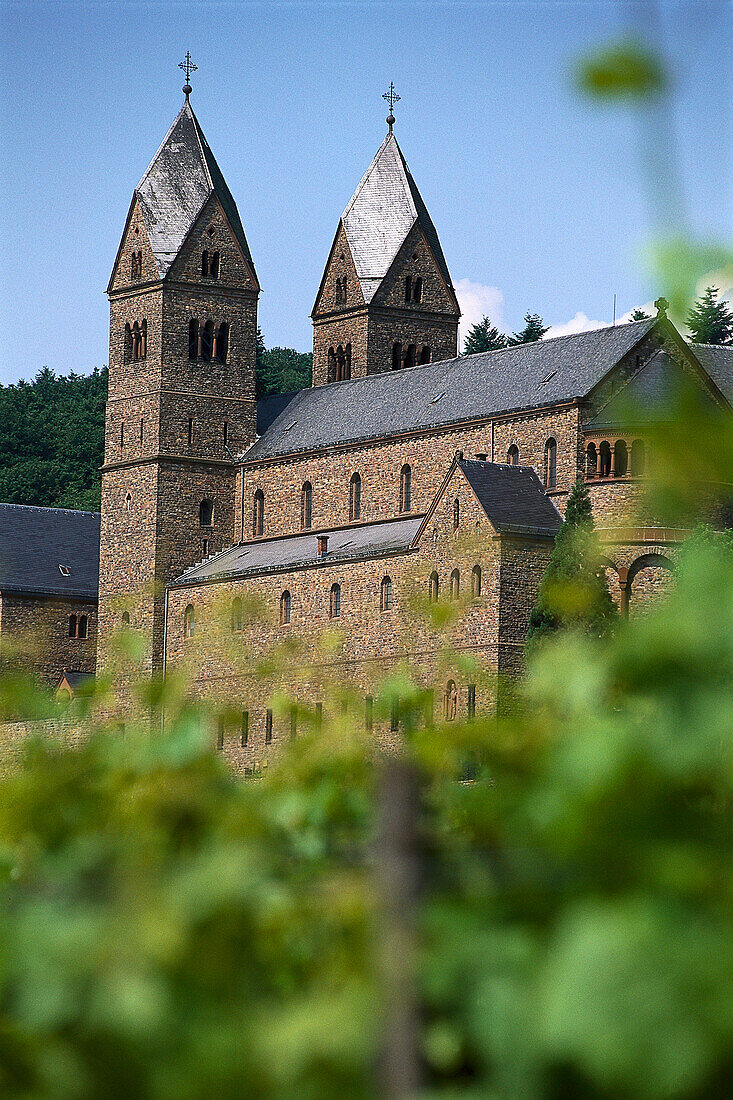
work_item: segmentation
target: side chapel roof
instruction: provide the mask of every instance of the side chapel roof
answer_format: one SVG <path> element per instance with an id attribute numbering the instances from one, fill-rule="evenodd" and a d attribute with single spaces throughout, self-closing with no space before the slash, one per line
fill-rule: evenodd
<path id="1" fill-rule="evenodd" d="M 509 465 L 477 460 L 459 460 L 458 465 L 495 530 L 501 533 L 524 531 L 555 535 L 562 523 L 562 518 L 554 503 L 546 494 L 543 486 L 535 470 L 531 467 Z"/>
<path id="2" fill-rule="evenodd" d="M 369 303 L 388 272 L 399 250 L 415 223 L 419 222 L 448 288 L 452 291 L 452 282 L 436 230 L 394 135 L 391 131 L 385 138 L 344 212 L 341 219 L 355 266 L 365 302 Z"/>
<path id="3" fill-rule="evenodd" d="M 212 194 L 216 195 L 247 262 L 254 272 L 254 265 L 237 207 L 190 104 L 187 99 L 135 191 L 161 278 L 165 277 L 202 210 Z"/>
<path id="4" fill-rule="evenodd" d="M 29 506 L 1 503 L 0 508 L 0 591 L 46 595 L 57 595 L 97 600 L 100 532 L 100 514 L 73 510 Z"/>

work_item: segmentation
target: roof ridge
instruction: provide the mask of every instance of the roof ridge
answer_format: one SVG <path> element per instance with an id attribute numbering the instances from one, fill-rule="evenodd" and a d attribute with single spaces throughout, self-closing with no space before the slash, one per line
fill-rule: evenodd
<path id="1" fill-rule="evenodd" d="M 733 344 L 719 344 L 705 343 L 688 340 L 687 342 L 693 349 L 696 347 L 712 348 L 718 350 L 730 351 L 733 352 Z"/>
<path id="2" fill-rule="evenodd" d="M 456 357 L 464 360 L 483 355 L 497 354 L 528 347 L 533 344 L 541 344 L 545 345 L 560 340 L 567 340 L 575 337 L 586 336 L 598 332 L 615 329 L 622 329 L 638 324 L 648 324 L 657 320 L 657 317 L 636 321 L 631 321 L 616 325 L 610 324 L 601 325 L 597 328 L 582 330 L 577 332 L 561 334 L 549 338 L 541 337 L 539 340 L 507 345 L 500 348 L 496 348 L 481 352 L 476 352 L 469 355 L 460 355 Z"/>
<path id="3" fill-rule="evenodd" d="M 216 189 L 213 180 L 204 146 L 205 139 L 199 123 L 194 111 L 187 98 L 184 108 L 188 107 L 191 117 L 197 142 L 201 156 L 206 176 L 212 192 L 216 193 Z"/>
<path id="4" fill-rule="evenodd" d="M 44 512 L 65 513 L 79 515 L 101 516 L 101 512 L 94 512 L 78 509 L 61 508 L 53 506 L 43 506 L 20 504 L 9 502 L 0 502 L 0 508 L 7 508 L 31 510 Z"/>

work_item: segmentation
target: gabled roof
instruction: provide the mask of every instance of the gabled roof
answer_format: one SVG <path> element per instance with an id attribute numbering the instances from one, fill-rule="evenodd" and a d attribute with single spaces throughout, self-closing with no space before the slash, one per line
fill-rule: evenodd
<path id="1" fill-rule="evenodd" d="M 418 430 L 423 430 L 513 411 L 546 406 L 584 397 L 656 324 L 656 318 L 638 322 L 569 335 L 498 350 L 306 389 L 297 394 L 263 436 L 242 457 L 246 462 Z"/>
<path id="2" fill-rule="evenodd" d="M 282 394 L 273 394 L 257 400 L 256 407 L 256 416 L 257 422 L 256 427 L 257 435 L 261 436 L 266 432 L 273 422 L 284 410 L 290 403 L 299 391 L 292 391 Z"/>
<path id="3" fill-rule="evenodd" d="M 365 302 L 369 303 L 388 272 L 399 250 L 415 223 L 419 223 L 448 288 L 452 292 L 452 283 L 436 230 L 393 133 L 388 133 L 343 214 L 342 221 Z"/>
<path id="4" fill-rule="evenodd" d="M 184 586 L 233 577 L 239 577 L 375 558 L 408 550 L 422 521 L 421 515 L 360 525 L 306 532 L 269 539 L 256 539 L 224 550 L 182 574 L 170 587 Z M 317 538 L 320 534 L 328 536 L 328 552 L 325 558 L 319 559 L 317 555 Z"/>
<path id="5" fill-rule="evenodd" d="M 212 194 L 216 195 L 246 260 L 254 273 L 254 267 L 246 238 L 236 205 L 190 104 L 187 99 L 135 191 L 161 278 L 165 277 L 205 204 Z"/>
<path id="6" fill-rule="evenodd" d="M 724 346 L 692 343 L 691 348 L 695 356 L 729 402 L 733 405 L 733 346 L 728 345 Z"/>
<path id="7" fill-rule="evenodd" d="M 98 596 L 100 514 L 88 512 L 7 504 L 0 504 L 0 592 L 9 592 L 76 597 L 96 600 Z"/>
<path id="8" fill-rule="evenodd" d="M 465 476 L 482 508 L 496 531 L 502 533 L 517 531 L 554 535 L 562 524 L 562 518 L 552 500 L 546 495 L 541 482 L 533 468 L 473 460 L 458 460 L 458 466 Z"/>

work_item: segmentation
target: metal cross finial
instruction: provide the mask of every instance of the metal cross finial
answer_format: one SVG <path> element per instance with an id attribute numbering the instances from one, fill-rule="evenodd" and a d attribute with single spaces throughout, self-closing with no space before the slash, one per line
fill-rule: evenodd
<path id="1" fill-rule="evenodd" d="M 190 73 L 197 71 L 197 67 L 193 62 L 191 58 L 190 51 L 187 51 L 184 61 L 179 63 L 179 68 L 185 72 L 186 82 L 182 89 L 185 95 L 187 100 L 192 89 L 190 83 Z"/>
<path id="2" fill-rule="evenodd" d="M 388 124 L 390 133 L 391 133 L 395 119 L 393 113 L 394 104 L 400 101 L 401 97 L 395 91 L 393 82 L 390 82 L 389 91 L 383 94 L 382 98 L 388 102 L 390 110 L 386 120 Z"/>

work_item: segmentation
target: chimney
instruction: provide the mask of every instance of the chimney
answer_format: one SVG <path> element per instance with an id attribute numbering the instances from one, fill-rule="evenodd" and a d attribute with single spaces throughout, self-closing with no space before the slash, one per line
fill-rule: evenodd
<path id="1" fill-rule="evenodd" d="M 481 462 L 486 462 L 487 460 L 487 453 L 477 453 L 476 456 L 476 460 L 480 461 Z"/>
<path id="2" fill-rule="evenodd" d="M 328 535 L 317 535 L 317 556 L 320 560 L 326 557 L 328 548 Z"/>

